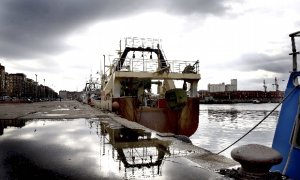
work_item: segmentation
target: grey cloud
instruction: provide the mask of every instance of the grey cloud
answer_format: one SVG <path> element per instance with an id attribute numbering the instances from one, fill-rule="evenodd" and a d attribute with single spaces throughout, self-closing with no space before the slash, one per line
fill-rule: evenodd
<path id="1" fill-rule="evenodd" d="M 91 0 L 87 1 L 77 0 L 24 0 L 2 0 L 0 4 L 0 56 L 7 58 L 22 59 L 26 59 L 45 56 L 61 52 L 70 47 L 63 43 L 64 38 L 67 34 L 80 29 L 80 28 L 97 21 L 119 17 L 130 16 L 142 12 L 157 10 L 163 11 L 175 15 L 181 15 L 200 14 L 198 15 L 214 14 L 219 15 L 225 13 L 228 9 L 225 4 L 226 1 L 212 0 L 191 0 L 187 1 L 177 0 L 155 0 L 151 1 L 127 0 L 117 1 L 119 0 Z"/>
<path id="2" fill-rule="evenodd" d="M 242 71 L 247 71 L 264 70 L 266 71 L 275 73 L 275 77 L 267 77 L 263 79 L 261 79 L 257 77 L 250 77 L 252 78 L 246 81 L 248 82 L 242 82 L 239 84 L 243 87 L 251 88 L 252 87 L 251 86 L 256 87 L 261 87 L 263 91 L 262 85 L 263 87 L 263 81 L 264 79 L 269 90 L 274 90 L 275 78 L 276 77 L 277 78 L 280 90 L 284 90 L 285 87 L 288 79 L 289 73 L 292 69 L 292 57 L 288 55 L 290 53 L 287 51 L 283 51 L 281 54 L 274 56 L 269 55 L 265 54 L 246 54 L 239 58 L 238 62 L 239 62 L 238 66 L 232 66 L 230 67 L 236 68 Z M 248 87 L 247 87 L 250 83 L 252 85 Z"/>
<path id="3" fill-rule="evenodd" d="M 213 14 L 218 15 L 222 14 L 228 10 L 229 9 L 224 2 L 225 1 L 213 0 L 191 0 L 187 1 L 179 0 L 171 0 L 169 1 L 164 1 L 168 11 L 175 14 Z"/>
<path id="4" fill-rule="evenodd" d="M 272 56 L 265 54 L 245 54 L 241 57 L 240 57 L 238 61 L 239 63 L 239 69 L 249 71 L 254 70 L 258 70 L 258 69 L 276 73 L 287 73 L 291 68 L 292 61 L 288 54 L 289 53 L 283 53 L 281 54 L 276 56 Z"/>
<path id="5" fill-rule="evenodd" d="M 238 58 L 231 61 L 225 61 L 224 63 L 212 64 L 206 66 L 206 68 L 213 69 L 225 69 L 229 67 L 230 67 L 231 70 L 244 71 L 249 71 L 264 70 L 269 72 L 278 73 L 288 73 L 291 69 L 292 71 L 292 57 L 288 55 L 291 52 L 285 51 L 275 56 L 261 53 L 254 53 L 244 54 L 239 57 Z"/>

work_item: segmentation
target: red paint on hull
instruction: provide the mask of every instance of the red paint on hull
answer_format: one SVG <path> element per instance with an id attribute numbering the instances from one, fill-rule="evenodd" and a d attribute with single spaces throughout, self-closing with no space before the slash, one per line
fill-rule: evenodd
<path id="1" fill-rule="evenodd" d="M 179 135 L 191 136 L 197 130 L 199 121 L 199 98 L 189 98 L 185 106 L 180 110 L 173 110 L 167 107 L 160 108 L 146 107 L 139 107 L 137 102 L 138 102 L 136 98 L 132 97 L 121 97 L 119 98 L 114 98 L 113 101 L 119 102 L 119 108 L 117 112 L 120 116 L 131 121 L 134 121 L 149 128 L 162 133 L 171 133 Z M 164 101 L 163 99 L 159 101 Z"/>

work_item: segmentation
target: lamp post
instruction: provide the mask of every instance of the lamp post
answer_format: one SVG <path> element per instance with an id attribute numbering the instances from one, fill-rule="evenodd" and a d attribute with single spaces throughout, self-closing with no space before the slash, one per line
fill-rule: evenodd
<path id="1" fill-rule="evenodd" d="M 36 89 L 35 98 L 37 102 L 37 95 L 38 85 L 37 78 L 37 74 L 35 74 L 36 78 Z"/>
<path id="2" fill-rule="evenodd" d="M 54 88 L 53 84 L 51 84 L 51 100 L 53 100 Z M 53 88 L 53 89 L 52 90 L 52 88 Z"/>
<path id="3" fill-rule="evenodd" d="M 105 55 L 103 55 L 104 59 L 104 64 L 103 69 L 105 75 Z"/>
<path id="4" fill-rule="evenodd" d="M 46 97 L 45 84 L 45 79 L 43 79 L 44 81 L 44 100 Z"/>

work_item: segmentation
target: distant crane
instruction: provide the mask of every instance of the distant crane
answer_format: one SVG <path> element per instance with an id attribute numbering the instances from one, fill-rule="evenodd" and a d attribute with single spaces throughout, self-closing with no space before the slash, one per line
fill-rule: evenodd
<path id="1" fill-rule="evenodd" d="M 275 87 L 276 91 L 279 91 L 279 86 L 278 81 L 276 76 L 275 79 Z"/>
<path id="2" fill-rule="evenodd" d="M 266 80 L 263 80 L 263 84 L 264 92 L 268 91 L 267 90 L 267 87 L 265 81 Z"/>

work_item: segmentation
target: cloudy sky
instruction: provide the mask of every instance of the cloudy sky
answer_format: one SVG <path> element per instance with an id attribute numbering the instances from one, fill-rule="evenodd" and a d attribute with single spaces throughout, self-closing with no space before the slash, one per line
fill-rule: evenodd
<path id="1" fill-rule="evenodd" d="M 168 59 L 185 60 L 200 60 L 200 69 L 202 78 L 199 85 L 199 89 L 207 89 L 207 83 L 229 83 L 232 78 L 238 79 L 238 90 L 263 90 L 262 83 L 265 78 L 269 90 L 273 90 L 274 77 L 278 78 L 281 90 L 286 83 L 286 79 L 292 64 L 291 57 L 287 54 L 291 52 L 289 34 L 300 30 L 300 4 L 295 0 L 246 0 L 242 1 L 234 0 L 153 0 L 149 1 L 135 0 L 38 0 L 0 0 L 0 63 L 6 67 L 6 71 L 10 73 L 24 72 L 28 78 L 35 79 L 36 73 L 40 84 L 45 78 L 45 84 L 57 90 L 82 90 L 90 74 L 96 75 L 99 70 L 103 60 L 103 55 L 115 54 L 119 40 L 125 37 L 137 37 L 158 38 L 162 39 L 164 51 Z"/>

